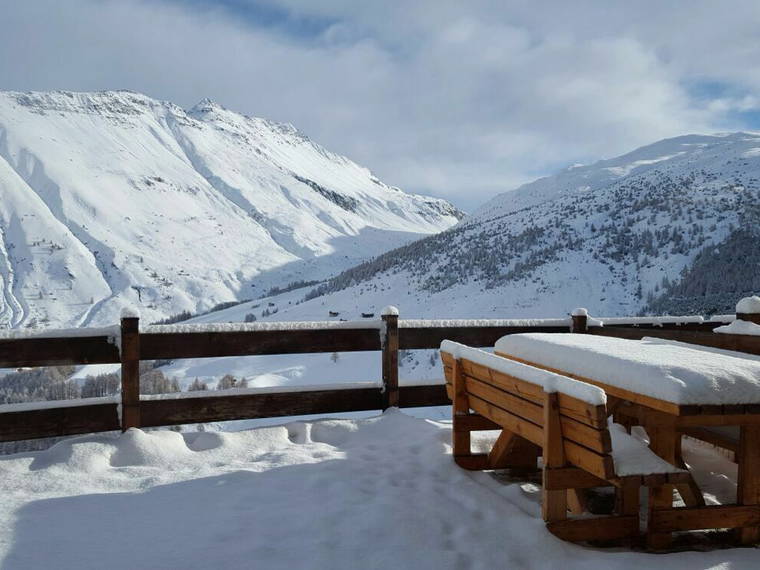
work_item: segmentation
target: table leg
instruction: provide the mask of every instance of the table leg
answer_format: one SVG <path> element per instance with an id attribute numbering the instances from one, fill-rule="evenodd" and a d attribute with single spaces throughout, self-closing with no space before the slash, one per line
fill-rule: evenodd
<path id="1" fill-rule="evenodd" d="M 688 483 L 680 484 L 676 486 L 676 488 L 683 500 L 686 506 L 692 507 L 695 506 L 705 506 L 705 501 L 701 491 L 692 476 Z M 682 456 L 682 436 L 678 436 L 676 443 L 676 460 L 675 465 L 683 469 L 687 468 Z"/>
<path id="2" fill-rule="evenodd" d="M 654 453 L 671 463 L 675 463 L 677 455 L 680 433 L 676 431 L 675 426 L 668 426 L 658 425 L 656 426 L 647 426 L 646 430 L 650 437 L 650 447 Z M 666 484 L 649 489 L 649 508 L 650 512 L 657 509 L 673 509 L 673 485 Z M 664 549 L 669 547 L 672 541 L 672 533 L 655 533 L 647 532 L 647 546 L 652 549 Z"/>
<path id="3" fill-rule="evenodd" d="M 737 493 L 737 503 L 743 505 L 760 505 L 760 425 L 741 425 L 739 449 L 737 455 L 738 470 Z M 738 539 L 743 544 L 754 544 L 760 541 L 760 527 L 755 526 L 738 529 Z"/>

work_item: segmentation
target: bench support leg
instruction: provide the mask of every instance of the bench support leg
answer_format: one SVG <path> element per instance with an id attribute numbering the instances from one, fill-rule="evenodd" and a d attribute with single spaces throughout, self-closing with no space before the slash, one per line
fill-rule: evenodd
<path id="1" fill-rule="evenodd" d="M 488 468 L 488 456 L 484 454 L 473 454 L 471 448 L 471 425 L 464 421 L 470 415 L 469 399 L 467 395 L 464 377 L 459 360 L 455 360 L 453 364 L 452 377 L 453 391 L 452 414 L 452 451 L 455 461 L 460 467 L 470 470 L 480 470 Z"/>
<path id="2" fill-rule="evenodd" d="M 587 506 L 586 493 L 584 489 L 568 489 L 566 498 L 568 510 L 574 515 L 580 515 L 587 511 Z"/>
<path id="3" fill-rule="evenodd" d="M 738 469 L 737 502 L 741 505 L 760 505 L 760 426 L 756 425 L 741 425 L 739 448 L 737 455 Z M 754 526 L 738 529 L 738 538 L 741 544 L 754 544 L 760 541 L 760 527 Z"/>
<path id="4" fill-rule="evenodd" d="M 640 507 L 640 483 L 636 480 L 626 480 L 624 479 L 620 487 L 615 488 L 616 510 L 621 515 L 638 515 Z"/>
<path id="5" fill-rule="evenodd" d="M 540 453 L 540 448 L 536 445 L 522 437 L 504 428 L 496 441 L 488 457 L 488 465 L 490 469 L 516 469 L 528 471 L 535 471 L 537 466 L 537 460 Z"/>
<path id="6" fill-rule="evenodd" d="M 548 479 L 546 472 L 551 469 L 565 467 L 565 459 L 559 411 L 558 393 L 546 393 L 544 397 L 544 417 L 543 442 L 544 482 Z M 544 519 L 547 523 L 567 519 L 567 490 L 548 490 L 543 486 L 542 493 L 542 514 Z"/>
<path id="7" fill-rule="evenodd" d="M 689 481 L 690 482 L 676 485 L 676 489 L 682 498 L 686 506 L 693 507 L 706 505 L 704 498 L 700 489 L 691 475 Z M 676 461 L 674 464 L 683 469 L 688 469 L 682 457 L 682 436 L 679 435 L 676 441 Z"/>

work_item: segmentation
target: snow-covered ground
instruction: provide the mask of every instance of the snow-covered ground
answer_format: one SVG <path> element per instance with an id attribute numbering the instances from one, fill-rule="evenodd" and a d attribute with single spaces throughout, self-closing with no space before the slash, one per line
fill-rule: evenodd
<path id="1" fill-rule="evenodd" d="M 620 548 L 599 549 L 562 542 L 548 533 L 540 517 L 539 488 L 533 483 L 508 483 L 487 473 L 471 473 L 456 467 L 450 455 L 450 425 L 414 418 L 393 409 L 382 416 L 364 419 L 299 422 L 232 433 L 208 432 L 139 431 L 74 438 L 44 451 L 0 458 L 0 559 L 5 570 L 125 569 L 320 568 L 452 568 L 581 568 L 585 570 L 607 568 L 757 568 L 760 557 L 756 549 L 735 549 L 655 555 Z M 685 445 L 687 461 L 697 467 L 697 479 L 706 491 L 708 504 L 730 499 L 735 490 L 735 468 L 719 453 L 703 445 Z M 484 433 L 481 445 L 496 434 Z"/>

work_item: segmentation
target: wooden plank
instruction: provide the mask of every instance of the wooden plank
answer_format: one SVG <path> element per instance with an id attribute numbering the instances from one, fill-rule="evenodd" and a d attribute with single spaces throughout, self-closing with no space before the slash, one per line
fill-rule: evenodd
<path id="1" fill-rule="evenodd" d="M 614 465 L 611 455 L 601 455 L 583 446 L 577 444 L 569 440 L 564 440 L 564 446 L 565 456 L 568 462 L 602 479 L 610 480 L 615 478 Z"/>
<path id="2" fill-rule="evenodd" d="M 722 433 L 718 433 L 710 430 L 698 427 L 692 427 L 690 428 L 683 428 L 679 430 L 682 434 L 708 443 L 735 453 L 739 450 L 739 439 L 734 439 Z"/>
<path id="3" fill-rule="evenodd" d="M 117 413 L 117 406 L 114 402 L 109 404 L 96 404 L 13 412 L 7 412 L 0 414 L 0 442 L 63 436 L 118 430 L 120 426 Z"/>
<path id="4" fill-rule="evenodd" d="M 600 430 L 562 415 L 561 420 L 563 439 L 571 441 L 598 453 L 603 454 L 609 454 L 612 449 L 611 437 L 607 429 Z"/>
<path id="5" fill-rule="evenodd" d="M 587 509 L 587 499 L 585 490 L 573 488 L 573 489 L 566 489 L 566 499 L 568 511 L 574 515 L 582 515 Z"/>
<path id="6" fill-rule="evenodd" d="M 565 466 L 566 461 L 560 421 L 558 393 L 545 393 L 543 405 L 543 440 L 542 444 L 543 456 L 543 467 L 544 471 Z M 567 519 L 567 495 L 565 490 L 552 490 L 542 487 L 542 516 L 545 521 L 550 522 Z"/>
<path id="7" fill-rule="evenodd" d="M 709 529 L 753 527 L 760 525 L 760 506 L 718 505 L 717 506 L 687 507 L 659 510 L 654 510 L 651 514 L 649 526 L 651 532 L 668 532 Z"/>
<path id="8" fill-rule="evenodd" d="M 446 406 L 450 404 L 450 400 L 446 392 L 446 387 L 442 384 L 437 385 L 399 386 L 399 407 L 404 408 L 439 406 Z"/>
<path id="9" fill-rule="evenodd" d="M 740 505 L 751 506 L 760 505 L 760 426 L 741 426 L 739 449 L 737 455 L 738 470 L 737 493 L 737 501 Z M 755 524 L 751 526 L 747 525 L 738 531 L 740 543 L 745 544 L 754 544 L 760 541 L 760 524 Z"/>
<path id="10" fill-rule="evenodd" d="M 121 388 L 122 410 L 121 415 L 123 432 L 132 427 L 140 427 L 140 374 L 139 370 L 140 348 L 139 318 L 121 318 Z"/>
<path id="11" fill-rule="evenodd" d="M 457 419 L 463 427 L 469 431 L 502 430 L 501 426 L 489 419 L 478 414 L 470 414 L 466 416 L 461 416 Z"/>
<path id="12" fill-rule="evenodd" d="M 357 389 L 214 396 L 160 400 L 141 400 L 142 427 L 149 427 L 231 420 L 318 414 L 380 409 L 382 402 L 379 389 L 374 388 Z M 16 412 L 0 413 L 0 441 L 8 441 L 79 434 L 119 429 L 115 403 Z M 466 420 L 473 429 L 498 429 L 497 425 L 482 417 L 475 416 Z M 444 388 L 424 386 L 420 387 L 401 387 L 402 406 L 406 390 L 421 388 Z M 421 400 L 411 402 L 416 406 L 425 405 Z M 431 401 L 429 405 L 438 405 L 438 401 Z"/>
<path id="13" fill-rule="evenodd" d="M 383 393 L 384 403 L 383 409 L 399 406 L 399 375 L 398 354 L 399 349 L 398 322 L 398 315 L 394 314 L 382 315 L 382 320 L 385 325 L 385 337 L 382 346 L 382 378 L 384 389 Z"/>
<path id="14" fill-rule="evenodd" d="M 267 393 L 152 400 L 141 400 L 142 426 L 148 427 L 233 420 L 334 413 L 354 411 L 379 410 L 382 405 L 380 390 L 376 388 L 358 388 L 341 390 L 318 390 L 299 392 Z"/>
<path id="15" fill-rule="evenodd" d="M 510 452 L 517 437 L 513 432 L 503 429 L 494 444 L 488 455 L 488 464 L 490 468 L 495 469 L 505 468 L 509 466 L 506 460 Z"/>
<path id="16" fill-rule="evenodd" d="M 632 402 L 638 403 L 653 409 L 662 411 L 669 414 L 675 415 L 679 415 L 681 411 L 679 405 L 642 394 L 607 384 L 597 380 L 558 369 L 546 366 L 498 351 L 494 353 L 499 356 L 538 368 L 552 372 L 600 387 L 606 392 L 616 397 Z"/>
<path id="17" fill-rule="evenodd" d="M 638 515 L 630 515 L 628 516 L 616 516 L 579 519 L 558 520 L 547 523 L 547 529 L 554 535 L 563 540 L 574 542 L 605 540 L 613 540 L 639 536 L 639 522 Z"/>
<path id="18" fill-rule="evenodd" d="M 103 336 L 59 338 L 42 338 L 0 339 L 0 368 L 12 368 L 36 366 L 49 366 L 79 364 L 111 364 L 120 362 L 118 349 L 109 337 Z"/>
<path id="19" fill-rule="evenodd" d="M 441 361 L 442 359 L 442 365 L 449 368 L 453 366 L 454 358 L 450 353 L 444 351 L 440 351 Z"/>
<path id="20" fill-rule="evenodd" d="M 640 485 L 636 478 L 623 478 L 620 485 L 616 490 L 616 510 L 618 514 L 634 516 L 638 518 L 640 506 Z"/>
<path id="21" fill-rule="evenodd" d="M 438 349 L 443 340 L 450 340 L 474 347 L 492 347 L 499 338 L 506 335 L 532 332 L 565 333 L 569 331 L 569 327 L 565 325 L 551 326 L 445 326 L 407 327 L 402 319 L 400 326 L 400 349 Z"/>
<path id="22" fill-rule="evenodd" d="M 462 367 L 465 374 L 470 377 L 481 381 L 487 384 L 493 385 L 511 393 L 519 396 L 524 399 L 530 400 L 542 406 L 544 394 L 542 387 L 513 376 L 502 373 L 467 359 L 461 359 Z"/>
<path id="23" fill-rule="evenodd" d="M 542 428 L 492 404 L 471 395 L 469 399 L 471 408 L 479 414 L 488 418 L 501 426 L 513 432 L 538 445 L 542 445 Z"/>
<path id="24" fill-rule="evenodd" d="M 543 487 L 550 490 L 554 490 L 576 488 L 589 488 L 613 485 L 608 481 L 595 476 L 577 467 L 563 467 L 545 470 L 543 471 Z"/>
<path id="25" fill-rule="evenodd" d="M 473 377 L 465 375 L 465 383 L 467 392 L 496 405 L 512 413 L 538 425 L 542 425 L 543 421 L 543 411 L 542 406 L 532 401 L 524 399 L 520 397 L 500 389 Z"/>
<path id="26" fill-rule="evenodd" d="M 334 352 L 343 352 L 380 350 L 380 332 L 376 327 L 365 329 L 319 329 L 276 331 L 195 332 L 177 333 L 141 333 L 141 360 L 234 356 Z"/>
<path id="27" fill-rule="evenodd" d="M 499 372 L 462 358 L 463 369 L 466 375 L 497 387 L 520 397 L 541 405 L 543 401 L 543 387 L 510 375 Z M 606 427 L 607 423 L 604 406 L 592 406 L 585 402 L 564 394 L 560 393 L 559 398 L 560 413 L 580 421 L 587 422 L 594 427 Z"/>
<path id="28" fill-rule="evenodd" d="M 760 414 L 752 413 L 746 413 L 735 415 L 715 415 L 711 416 L 705 415 L 683 415 L 676 418 L 676 426 L 680 428 L 723 426 L 754 425 L 760 425 Z"/>

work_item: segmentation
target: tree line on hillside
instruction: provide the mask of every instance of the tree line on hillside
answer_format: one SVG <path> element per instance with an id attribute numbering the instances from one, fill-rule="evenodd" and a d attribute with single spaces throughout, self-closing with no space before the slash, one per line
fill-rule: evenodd
<path id="1" fill-rule="evenodd" d="M 390 276 L 404 274 L 414 288 L 433 293 L 470 282 L 485 290 L 520 281 L 531 283 L 539 293 L 550 288 L 552 275 L 542 271 L 551 263 L 586 258 L 607 269 L 606 286 L 626 286 L 648 310 L 658 313 L 675 310 L 679 305 L 667 305 L 667 294 L 715 296 L 704 307 L 723 307 L 735 302 L 738 290 L 753 290 L 752 270 L 736 269 L 721 273 L 729 281 L 719 288 L 720 270 L 709 287 L 698 285 L 707 279 L 708 264 L 697 257 L 694 270 L 687 276 L 694 285 L 682 285 L 683 291 L 672 288 L 682 277 L 664 272 L 662 281 L 642 284 L 641 275 L 648 270 L 683 266 L 683 260 L 716 246 L 728 235 L 735 235 L 730 245 L 748 253 L 757 241 L 740 229 L 756 226 L 759 220 L 760 184 L 756 178 L 735 173 L 733 177 L 703 169 L 678 175 L 663 169 L 623 179 L 601 190 L 589 193 L 574 192 L 552 201 L 483 220 L 476 220 L 401 247 L 347 270 L 314 288 L 305 295 L 304 301 L 356 286 L 358 294 L 375 289 Z M 722 267 L 728 264 L 713 260 L 712 267 Z"/>

